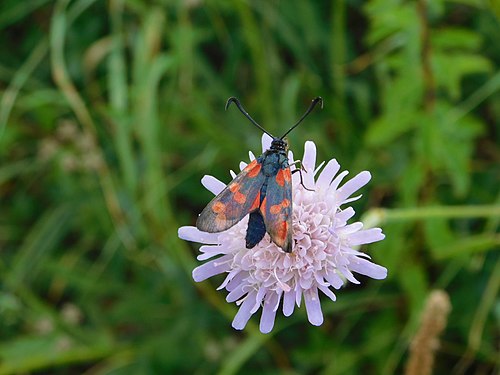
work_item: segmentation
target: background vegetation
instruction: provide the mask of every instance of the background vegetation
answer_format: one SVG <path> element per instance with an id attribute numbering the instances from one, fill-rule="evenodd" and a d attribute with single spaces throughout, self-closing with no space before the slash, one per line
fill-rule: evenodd
<path id="1" fill-rule="evenodd" d="M 452 308 L 436 358 L 434 374 L 489 374 L 498 371 L 499 306 L 500 142 L 500 10 L 494 0 L 245 1 L 91 0 L 2 0 L 0 7 L 0 374 L 31 373 L 72 374 L 260 373 L 265 374 L 401 374 L 407 361 L 409 343 L 419 327 L 419 317 L 430 290 L 443 289 L 449 294 Z M 322 299 L 327 321 L 320 328 L 309 326 L 303 308 L 289 319 L 280 315 L 272 335 L 259 334 L 256 317 L 243 333 L 229 327 L 236 310 L 216 288 L 217 280 L 194 284 L 190 272 L 196 265 L 196 246 L 177 239 L 178 226 L 191 224 L 211 196 L 198 182 L 205 173 L 229 181 L 228 170 L 247 158 L 247 150 L 260 151 L 260 133 L 236 111 L 223 112 L 226 98 L 237 95 L 254 117 L 273 133 L 282 133 L 304 110 L 312 98 L 321 94 L 326 106 L 290 135 L 291 146 L 299 156 L 307 139 L 316 141 L 320 160 L 335 158 L 352 174 L 369 169 L 374 177 L 356 208 L 369 222 L 383 227 L 387 239 L 367 249 L 375 261 L 389 268 L 389 279 L 345 288 L 335 303 Z"/>

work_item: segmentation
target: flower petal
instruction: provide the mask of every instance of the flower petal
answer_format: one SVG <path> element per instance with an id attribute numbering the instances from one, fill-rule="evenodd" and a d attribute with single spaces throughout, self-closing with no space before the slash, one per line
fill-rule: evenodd
<path id="1" fill-rule="evenodd" d="M 241 283 L 243 284 L 240 284 L 226 296 L 226 301 L 232 303 L 230 302 L 234 302 L 238 300 L 242 297 L 248 292 L 244 290 L 244 288 L 245 284 Z"/>
<path id="2" fill-rule="evenodd" d="M 352 207 L 348 207 L 337 213 L 336 214 L 335 218 L 341 222 L 343 224 L 341 225 L 345 225 L 348 220 L 354 216 L 355 212 L 353 208 Z"/>
<path id="3" fill-rule="evenodd" d="M 264 301 L 260 323 L 260 331 L 263 333 L 269 333 L 274 326 L 276 311 L 275 307 L 279 302 L 279 296 L 276 292 L 271 292 L 267 294 L 267 295 Z"/>
<path id="4" fill-rule="evenodd" d="M 288 150 L 288 158 L 290 167 L 292 171 L 296 169 L 295 165 L 295 161 L 293 156 L 293 152 L 290 150 Z"/>
<path id="5" fill-rule="evenodd" d="M 345 235 L 349 235 L 349 239 L 352 234 L 357 232 L 361 230 L 363 227 L 363 223 L 361 222 L 354 222 L 354 223 L 346 225 L 343 227 L 338 229 L 337 231 Z"/>
<path id="6" fill-rule="evenodd" d="M 294 289 L 284 293 L 283 300 L 283 312 L 284 316 L 289 316 L 293 313 L 295 304 L 295 293 Z"/>
<path id="7" fill-rule="evenodd" d="M 227 290 L 227 285 L 232 281 L 234 277 L 238 275 L 240 272 L 240 270 L 234 269 L 233 269 L 227 273 L 226 277 L 223 282 L 217 289 L 218 290 L 219 290 L 226 288 Z"/>
<path id="8" fill-rule="evenodd" d="M 314 173 L 314 177 L 316 177 L 316 176 L 321 169 L 322 169 L 325 164 L 325 161 L 322 161 L 319 165 L 315 167 Z"/>
<path id="9" fill-rule="evenodd" d="M 183 226 L 178 229 L 178 237 L 181 239 L 193 242 L 208 244 L 218 244 L 218 239 L 219 233 L 210 233 L 201 231 L 193 226 Z"/>
<path id="10" fill-rule="evenodd" d="M 196 282 L 200 282 L 209 278 L 213 276 L 221 273 L 230 271 L 231 267 L 230 261 L 233 257 L 230 255 L 226 255 L 221 257 L 203 264 L 195 268 L 192 273 L 192 277 Z"/>
<path id="11" fill-rule="evenodd" d="M 357 195 L 357 196 L 346 199 L 340 204 L 343 205 L 359 200 L 362 196 L 362 194 L 361 194 Z"/>
<path id="12" fill-rule="evenodd" d="M 337 189 L 337 200 L 340 204 L 353 193 L 369 182 L 371 178 L 371 174 L 367 171 L 363 171 L 344 184 L 341 188 Z"/>
<path id="13" fill-rule="evenodd" d="M 371 228 L 366 230 L 362 230 L 355 233 L 352 233 L 349 237 L 349 244 L 352 246 L 367 244 L 383 240 L 385 236 L 380 228 Z"/>
<path id="14" fill-rule="evenodd" d="M 251 313 L 253 314 L 258 311 L 265 297 L 268 293 L 268 290 L 263 286 L 261 286 L 258 290 L 255 298 L 255 302 L 253 308 L 251 309 Z"/>
<path id="15" fill-rule="evenodd" d="M 230 292 L 236 289 L 236 288 L 241 285 L 243 286 L 247 285 L 243 282 L 248 275 L 247 273 L 243 271 L 239 271 L 229 282 L 226 287 L 226 290 Z"/>
<path id="16" fill-rule="evenodd" d="M 314 186 L 314 174 L 316 159 L 316 147 L 314 143 L 315 142 L 307 141 L 305 144 L 304 156 L 303 157 L 302 164 L 304 171 L 298 173 L 303 173 L 303 183 L 307 186 Z"/>
<path id="17" fill-rule="evenodd" d="M 320 188 L 327 189 L 330 184 L 339 170 L 340 169 L 340 165 L 337 161 L 336 159 L 331 159 L 327 164 L 321 172 L 316 182 L 316 186 Z"/>
<path id="18" fill-rule="evenodd" d="M 330 285 L 336 289 L 340 289 L 344 284 L 344 282 L 342 278 L 334 271 L 330 271 L 324 275 L 324 277 L 330 284 Z"/>
<path id="19" fill-rule="evenodd" d="M 332 292 L 330 288 L 326 286 L 318 285 L 318 288 L 327 296 L 333 301 L 336 301 L 336 295 Z"/>
<path id="20" fill-rule="evenodd" d="M 261 142 L 262 144 L 262 152 L 264 152 L 270 148 L 273 138 L 268 135 L 269 134 L 264 133 L 262 136 Z"/>
<path id="21" fill-rule="evenodd" d="M 347 171 L 343 171 L 334 178 L 330 185 L 329 190 L 332 191 L 336 192 L 338 187 L 338 186 L 345 176 L 349 174 L 349 172 Z"/>
<path id="22" fill-rule="evenodd" d="M 238 330 L 242 330 L 246 325 L 252 314 L 251 311 L 255 303 L 255 292 L 250 292 L 246 297 L 234 318 L 232 323 L 232 327 Z"/>
<path id="23" fill-rule="evenodd" d="M 387 276 L 387 270 L 386 268 L 371 262 L 365 259 L 357 257 L 354 257 L 351 261 L 349 268 L 353 271 L 366 276 L 370 277 L 374 279 L 385 279 Z"/>
<path id="24" fill-rule="evenodd" d="M 304 292 L 304 297 L 306 308 L 308 319 L 310 323 L 316 326 L 321 325 L 324 321 L 317 289 L 316 287 L 312 287 Z"/>
<path id="25" fill-rule="evenodd" d="M 206 260 L 213 257 L 217 255 L 223 254 L 223 252 L 221 252 L 221 246 L 217 245 L 202 245 L 199 250 L 202 253 L 197 256 L 198 261 L 199 260 Z"/>
<path id="26" fill-rule="evenodd" d="M 300 307 L 301 303 L 302 295 L 302 289 L 297 285 L 294 292 L 295 292 L 295 302 L 298 307 Z"/>
<path id="27" fill-rule="evenodd" d="M 218 195 L 226 186 L 226 184 L 225 184 L 216 178 L 212 176 L 208 175 L 206 175 L 202 178 L 201 182 L 204 187 L 215 195 Z"/>
<path id="28" fill-rule="evenodd" d="M 354 276 L 350 269 L 346 266 L 343 266 L 338 269 L 338 270 L 347 280 L 355 284 L 360 284 L 360 283 Z M 357 258 L 355 257 L 354 257 L 352 258 Z"/>

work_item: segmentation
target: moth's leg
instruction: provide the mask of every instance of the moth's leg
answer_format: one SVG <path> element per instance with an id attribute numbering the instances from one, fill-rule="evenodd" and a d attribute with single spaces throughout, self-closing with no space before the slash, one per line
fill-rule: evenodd
<path id="1" fill-rule="evenodd" d="M 300 163 L 300 168 L 298 169 L 293 170 L 291 173 L 293 174 L 297 172 L 301 173 L 300 174 L 300 183 L 304 188 L 306 190 L 311 191 L 315 191 L 314 189 L 310 189 L 305 186 L 303 182 L 302 170 L 303 171 L 307 172 L 307 171 L 300 160 L 298 160 L 293 163 L 290 165 L 295 165 L 298 163 Z"/>

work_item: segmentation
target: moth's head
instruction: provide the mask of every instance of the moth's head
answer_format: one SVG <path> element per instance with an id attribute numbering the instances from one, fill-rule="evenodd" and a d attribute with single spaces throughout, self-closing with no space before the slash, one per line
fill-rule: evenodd
<path id="1" fill-rule="evenodd" d="M 286 140 L 278 138 L 273 138 L 270 149 L 273 150 L 277 151 L 281 151 L 286 152 L 288 149 L 288 145 L 286 141 Z"/>

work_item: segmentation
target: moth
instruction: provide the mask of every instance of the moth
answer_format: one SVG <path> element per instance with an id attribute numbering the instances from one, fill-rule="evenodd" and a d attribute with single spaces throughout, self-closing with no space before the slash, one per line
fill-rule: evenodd
<path id="1" fill-rule="evenodd" d="M 226 103 L 225 110 L 233 103 L 251 123 L 273 138 L 270 148 L 244 168 L 227 186 L 223 191 L 211 200 L 198 217 L 196 226 L 199 230 L 212 233 L 221 232 L 230 228 L 249 214 L 249 220 L 245 238 L 246 248 L 251 249 L 261 241 L 267 232 L 274 243 L 286 253 L 292 253 L 292 185 L 291 172 L 287 154 L 288 146 L 284 138 L 288 134 L 303 121 L 319 102 L 323 107 L 323 101 L 321 97 L 316 97 L 302 116 L 284 135 L 278 138 L 273 136 L 255 121 L 245 110 L 238 99 L 231 96 Z"/>

